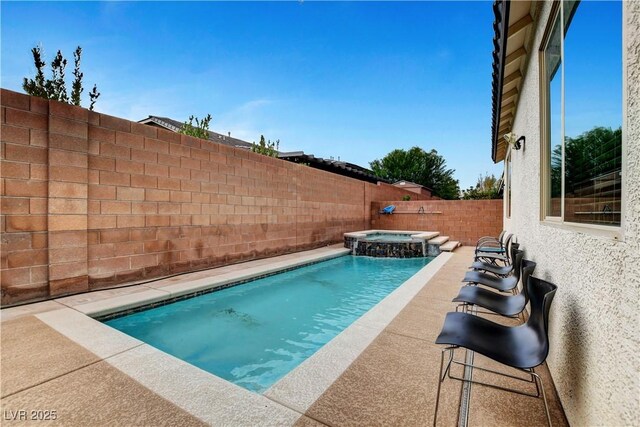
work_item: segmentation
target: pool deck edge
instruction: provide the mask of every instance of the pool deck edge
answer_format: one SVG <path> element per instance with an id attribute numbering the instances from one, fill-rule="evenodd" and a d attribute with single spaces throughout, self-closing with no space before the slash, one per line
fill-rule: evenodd
<path id="1" fill-rule="evenodd" d="M 322 347 L 313 355 L 265 391 L 263 395 L 298 412 L 305 413 L 311 406 L 338 378 L 351 364 L 391 322 L 396 316 L 431 279 L 453 255 L 449 253 L 442 253 L 423 268 L 342 332 Z"/>
<path id="2" fill-rule="evenodd" d="M 291 409 L 200 369 L 70 308 L 64 308 L 35 315 L 39 320 L 87 350 L 95 354 L 102 360 L 134 380 L 152 392 L 165 399 L 189 414 L 210 425 L 292 425 L 303 415 Z"/>

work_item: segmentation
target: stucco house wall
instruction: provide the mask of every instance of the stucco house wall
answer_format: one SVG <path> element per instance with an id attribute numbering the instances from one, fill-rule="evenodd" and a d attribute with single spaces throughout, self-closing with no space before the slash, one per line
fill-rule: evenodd
<path id="1" fill-rule="evenodd" d="M 541 156 L 540 89 L 538 52 L 553 2 L 547 1 L 543 6 L 536 25 L 535 38 L 526 71 L 513 129 L 514 133 L 526 136 L 526 149 L 512 152 L 512 216 L 504 219 L 505 228 L 517 235 L 527 257 L 537 262 L 535 275 L 558 284 L 559 288 L 552 307 L 550 325 L 551 348 L 548 363 L 569 422 L 573 425 L 638 425 L 640 421 L 640 356 L 640 318 L 637 304 L 640 297 L 640 2 L 624 2 L 623 24 L 626 47 L 626 95 L 628 100 L 626 113 L 626 168 L 623 173 L 623 236 L 619 240 L 548 224 L 541 221 Z"/>

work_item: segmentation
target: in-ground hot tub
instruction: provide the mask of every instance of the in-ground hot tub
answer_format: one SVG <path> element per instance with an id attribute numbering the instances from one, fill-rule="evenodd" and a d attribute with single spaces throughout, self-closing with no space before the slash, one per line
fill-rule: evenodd
<path id="1" fill-rule="evenodd" d="M 346 233 L 344 235 L 344 241 L 345 247 L 351 249 L 353 255 L 357 255 L 377 257 L 395 257 L 402 258 L 425 257 L 432 257 L 440 254 L 439 244 L 429 244 L 429 240 L 439 235 L 439 232 L 419 231 L 375 230 L 362 231 Z"/>

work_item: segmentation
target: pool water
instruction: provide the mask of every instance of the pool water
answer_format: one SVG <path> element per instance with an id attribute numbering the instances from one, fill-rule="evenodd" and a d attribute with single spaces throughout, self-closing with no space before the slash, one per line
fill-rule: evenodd
<path id="1" fill-rule="evenodd" d="M 106 324 L 200 368 L 254 392 L 262 392 L 301 363 L 427 264 L 433 258 L 416 258 L 404 259 L 343 256 L 337 258 L 260 279 L 244 284 L 106 321 Z"/>
<path id="2" fill-rule="evenodd" d="M 409 234 L 380 233 L 376 233 L 374 234 L 370 234 L 366 236 L 363 240 L 374 242 L 378 241 L 381 242 L 408 242 L 412 241 L 411 235 Z"/>

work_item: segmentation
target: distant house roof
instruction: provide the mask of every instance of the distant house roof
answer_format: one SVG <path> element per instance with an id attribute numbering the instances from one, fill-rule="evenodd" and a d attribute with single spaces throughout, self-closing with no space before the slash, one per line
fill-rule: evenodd
<path id="1" fill-rule="evenodd" d="M 390 181 L 375 176 L 372 171 L 357 165 L 350 163 L 332 159 L 325 159 L 317 157 L 311 154 L 306 154 L 300 150 L 295 152 L 278 152 L 278 158 L 295 163 L 306 164 L 314 168 L 365 181 L 375 183 L 379 181 L 388 182 Z M 140 120 L 139 123 L 162 127 L 173 132 L 179 132 L 184 124 L 184 123 L 165 117 L 154 116 L 150 115 L 148 118 Z M 209 130 L 209 140 L 234 147 L 245 149 L 251 149 L 253 144 L 227 135 L 223 135 Z"/>
<path id="2" fill-rule="evenodd" d="M 417 184 L 414 182 L 403 180 L 399 181 L 397 181 L 392 184 L 396 186 L 396 187 L 400 186 L 405 187 L 421 187 L 428 188 L 423 185 Z"/>
<path id="3" fill-rule="evenodd" d="M 150 115 L 148 118 L 140 120 L 139 123 L 151 125 L 156 125 L 175 132 L 179 132 L 183 126 L 184 123 L 165 117 L 154 116 Z M 252 143 L 231 137 L 230 135 L 224 135 L 212 131 L 208 131 L 209 137 L 208 139 L 219 143 L 235 147 L 249 149 L 252 147 Z"/>
<path id="4" fill-rule="evenodd" d="M 402 180 L 395 182 L 391 185 L 397 186 L 408 187 L 415 187 L 424 188 L 431 191 L 431 189 L 425 186 L 412 182 L 405 180 Z"/>
<path id="5" fill-rule="evenodd" d="M 377 176 L 370 170 L 354 164 L 338 160 L 321 158 L 310 154 L 306 154 L 301 151 L 296 152 L 280 153 L 278 157 L 282 159 L 296 163 L 306 164 L 314 168 L 323 170 L 345 176 L 369 182 L 376 183 L 379 181 L 389 183 L 389 181 Z"/>

